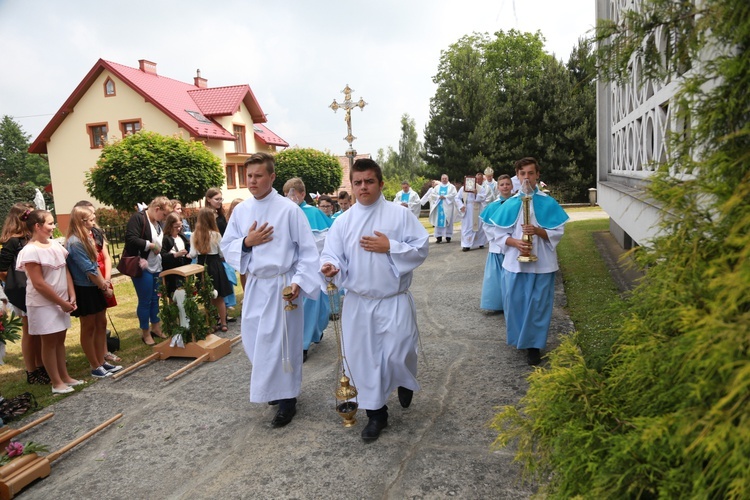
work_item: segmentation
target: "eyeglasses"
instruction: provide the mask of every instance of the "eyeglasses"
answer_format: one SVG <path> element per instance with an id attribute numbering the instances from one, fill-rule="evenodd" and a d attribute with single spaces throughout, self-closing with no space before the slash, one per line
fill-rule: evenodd
<path id="1" fill-rule="evenodd" d="M 328 204 L 321 204 L 317 206 L 322 209 L 325 208 L 332 208 L 332 205 Z"/>

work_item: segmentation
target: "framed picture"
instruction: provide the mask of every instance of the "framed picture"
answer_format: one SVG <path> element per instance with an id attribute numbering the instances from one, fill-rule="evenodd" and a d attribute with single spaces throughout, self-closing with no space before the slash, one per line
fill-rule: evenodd
<path id="1" fill-rule="evenodd" d="M 476 191 L 476 178 L 473 176 L 465 176 L 464 183 L 464 192 L 471 193 L 475 193 Z"/>

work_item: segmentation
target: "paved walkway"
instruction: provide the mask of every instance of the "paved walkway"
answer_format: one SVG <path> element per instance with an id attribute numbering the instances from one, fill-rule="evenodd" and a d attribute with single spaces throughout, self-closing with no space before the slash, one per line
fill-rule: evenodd
<path id="1" fill-rule="evenodd" d="M 303 387 L 295 420 L 282 430 L 269 427 L 275 408 L 248 403 L 249 363 L 239 343 L 227 357 L 205 365 L 169 383 L 161 379 L 187 362 L 178 359 L 156 362 L 119 381 L 104 380 L 34 416 L 54 411 L 56 417 L 23 435 L 23 439 L 46 443 L 53 451 L 120 411 L 125 414 L 121 420 L 53 463 L 51 475 L 28 488 L 20 497 L 29 499 L 74 498 L 138 499 L 183 498 L 528 498 L 534 490 L 518 481 L 519 471 L 509 450 L 493 451 L 490 446 L 496 435 L 488 426 L 498 406 L 515 403 L 525 393 L 528 372 L 524 353 L 504 345 L 504 316 L 488 316 L 478 308 L 486 249 L 462 253 L 458 241 L 448 244 L 431 244 L 429 260 L 417 271 L 412 288 L 418 310 L 423 349 L 418 378 L 422 386 L 409 409 L 401 409 L 394 393 L 389 401 L 390 425 L 375 443 L 364 445 L 359 436 L 366 419 L 363 411 L 355 428 L 345 429 L 334 411 L 335 343 L 330 327 L 321 344 L 313 347 L 304 368 Z M 560 306 L 565 300 L 559 279 L 550 345 L 557 345 L 558 335 L 573 328 Z M 234 324 L 227 335 L 236 336 L 240 327 Z"/>

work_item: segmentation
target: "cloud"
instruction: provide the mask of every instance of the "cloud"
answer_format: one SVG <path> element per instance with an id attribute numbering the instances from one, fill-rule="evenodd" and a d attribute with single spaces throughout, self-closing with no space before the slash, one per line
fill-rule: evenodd
<path id="1" fill-rule="evenodd" d="M 211 86 L 249 83 L 269 119 L 268 126 L 291 144 L 343 153 L 347 146 L 343 111 L 335 114 L 327 107 L 335 97 L 340 103 L 346 83 L 355 89 L 354 98 L 363 97 L 369 104 L 363 111 L 353 110 L 352 121 L 358 152 L 375 154 L 379 148 L 398 147 L 401 114 L 407 113 L 415 120 L 420 136 L 429 118 L 429 101 L 436 89 L 430 78 L 436 73 L 440 53 L 466 33 L 515 29 L 544 32 L 548 50 L 565 60 L 579 36 L 594 24 L 594 3 L 590 0 L 464 0 L 459 3 L 446 0 L 384 0 L 373 2 L 287 0 L 283 2 L 228 0 L 208 4 L 194 0 L 130 0 L 125 6 L 89 0 L 62 2 L 54 0 L 37 0 L 20 2 L 0 1 L 0 44 L 3 48 L 4 77 L 0 81 L 0 114 L 19 116 L 46 114 L 51 116 L 19 119 L 26 131 L 36 136 L 100 57 L 136 68 L 139 58 L 157 62 L 159 75 L 190 82 L 198 67 Z"/>

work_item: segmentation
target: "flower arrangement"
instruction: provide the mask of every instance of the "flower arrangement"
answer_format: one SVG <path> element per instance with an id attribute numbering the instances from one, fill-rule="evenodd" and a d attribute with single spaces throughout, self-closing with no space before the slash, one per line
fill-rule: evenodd
<path id="1" fill-rule="evenodd" d="M 10 315 L 3 313 L 0 314 L 0 343 L 4 344 L 8 341 L 14 343 L 21 338 L 20 333 L 22 326 L 22 321 L 21 317 L 15 315 L 12 311 Z"/>
<path id="2" fill-rule="evenodd" d="M 16 315 L 12 311 L 9 315 L 4 311 L 0 311 L 0 364 L 2 366 L 6 351 L 6 343 L 10 342 L 14 343 L 21 338 L 20 333 L 22 326 L 22 318 Z"/>
<path id="3" fill-rule="evenodd" d="M 11 441 L 9 445 L 5 449 L 5 454 L 0 456 L 0 467 L 9 464 L 13 458 L 31 454 L 32 453 L 44 453 L 48 452 L 48 448 L 44 445 L 39 444 L 32 441 L 25 444 L 17 441 Z"/>
<path id="4" fill-rule="evenodd" d="M 164 332 L 169 336 L 180 335 L 185 342 L 204 340 L 213 331 L 211 318 L 215 317 L 218 312 L 216 307 L 212 304 L 211 299 L 216 297 L 216 292 L 213 287 L 213 282 L 205 270 L 202 277 L 199 281 L 193 276 L 188 276 L 182 286 L 185 292 L 185 299 L 183 305 L 186 317 L 189 323 L 188 327 L 181 325 L 178 303 L 168 299 L 166 288 L 162 285 L 159 291 L 159 295 L 162 301 L 160 313 Z M 203 312 L 199 306 L 203 304 Z"/>

